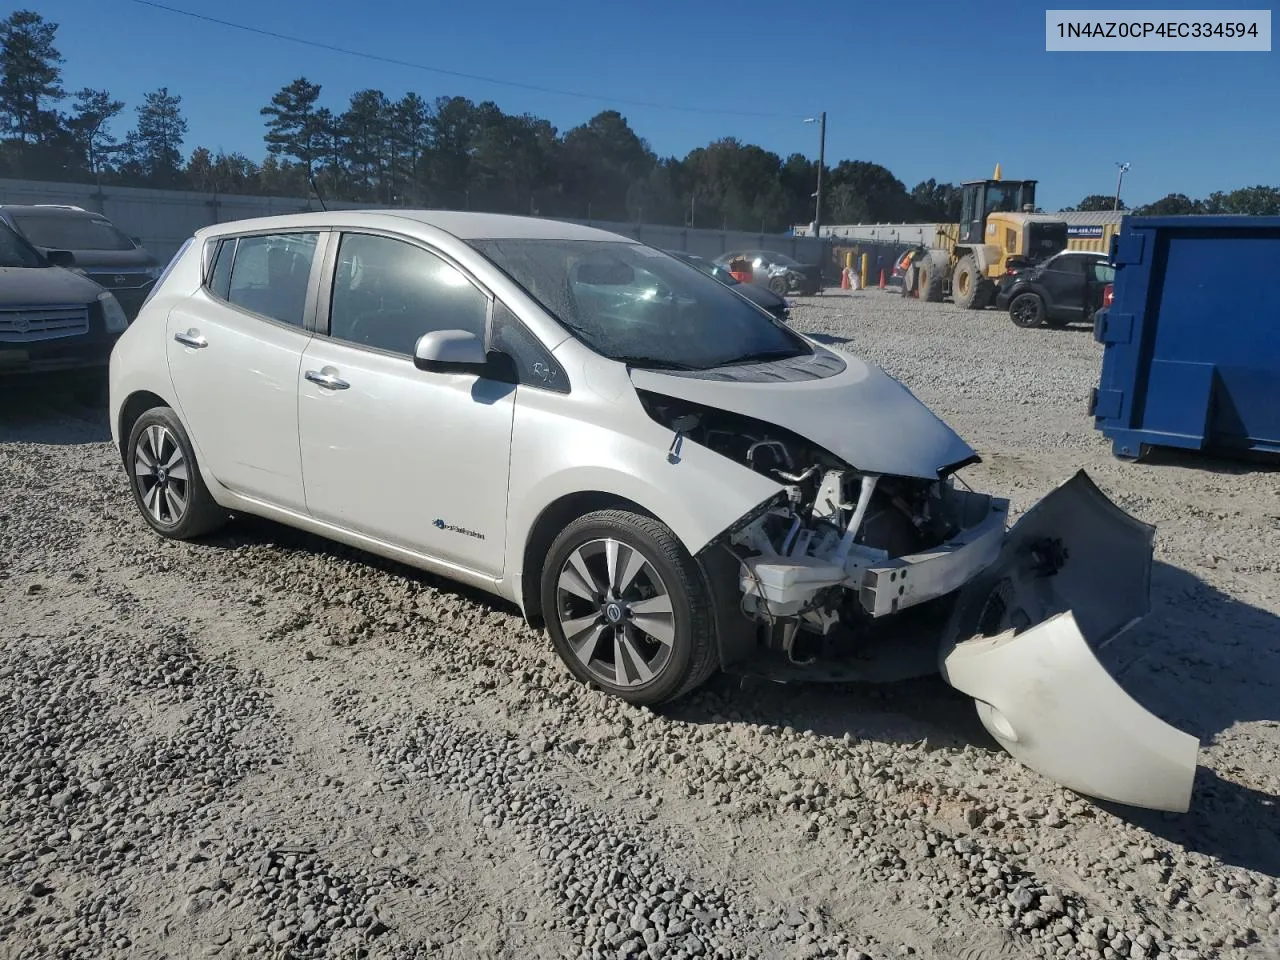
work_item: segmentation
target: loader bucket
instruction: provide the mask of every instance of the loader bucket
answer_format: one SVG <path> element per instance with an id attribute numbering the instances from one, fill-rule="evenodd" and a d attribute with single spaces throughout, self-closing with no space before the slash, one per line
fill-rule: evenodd
<path id="1" fill-rule="evenodd" d="M 1172 812 L 1188 810 L 1199 748 L 1198 740 L 1161 721 L 1132 699 L 1105 669 L 1095 653 L 1149 613 L 1154 529 L 1117 508 L 1082 470 L 1034 506 L 1014 524 L 996 561 L 961 590 L 940 653 L 940 671 L 950 684 L 975 699 L 982 723 L 1003 748 L 1030 768 L 1074 791 L 1101 799 Z"/>

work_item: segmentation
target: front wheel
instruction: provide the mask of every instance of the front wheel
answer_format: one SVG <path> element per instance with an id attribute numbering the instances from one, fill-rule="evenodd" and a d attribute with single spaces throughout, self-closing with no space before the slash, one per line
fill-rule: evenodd
<path id="1" fill-rule="evenodd" d="M 786 278 L 782 276 L 778 276 L 770 279 L 768 284 L 768 288 L 777 295 L 782 296 L 788 292 L 789 288 L 789 284 Z"/>
<path id="2" fill-rule="evenodd" d="M 131 428 L 125 452 L 125 461 L 135 502 L 144 519 L 155 531 L 168 538 L 185 540 L 197 537 L 215 529 L 225 521 L 225 511 L 214 501 L 202 478 L 189 437 L 174 411 L 167 407 L 155 407 L 142 414 Z"/>
<path id="3" fill-rule="evenodd" d="M 1046 311 L 1044 301 L 1036 293 L 1023 293 L 1015 297 L 1011 302 L 1009 308 L 1010 318 L 1015 325 L 1022 328 L 1029 328 L 1039 326 L 1044 322 Z"/>
<path id="4" fill-rule="evenodd" d="M 717 667 L 710 599 L 697 564 L 667 527 L 655 519 L 620 510 L 605 510 L 587 514 L 570 523 L 554 541 L 546 556 L 541 579 L 541 601 L 547 628 L 559 656 L 575 676 L 631 703 L 650 706 L 679 697 L 702 684 Z"/>

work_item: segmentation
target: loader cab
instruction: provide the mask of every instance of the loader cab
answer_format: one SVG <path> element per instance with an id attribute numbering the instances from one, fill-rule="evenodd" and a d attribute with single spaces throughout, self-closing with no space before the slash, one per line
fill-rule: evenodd
<path id="1" fill-rule="evenodd" d="M 988 217 L 993 213 L 1017 213 L 1035 208 L 1035 180 L 996 180 L 965 181 L 961 187 L 960 243 L 971 245 L 991 242 L 986 237 Z"/>

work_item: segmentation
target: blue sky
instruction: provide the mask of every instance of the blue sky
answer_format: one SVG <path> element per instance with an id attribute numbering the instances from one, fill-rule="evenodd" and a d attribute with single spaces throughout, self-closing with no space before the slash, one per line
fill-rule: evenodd
<path id="1" fill-rule="evenodd" d="M 610 3 L 592 0 L 453 2 L 390 0 L 326 3 L 309 0 L 164 0 L 167 5 L 268 30 L 464 73 L 589 94 L 602 99 L 565 96 L 384 64 L 245 33 L 122 0 L 26 0 L 58 26 L 66 88 L 104 87 L 129 103 L 122 134 L 144 92 L 164 85 L 181 95 L 190 127 L 187 150 L 199 145 L 263 156 L 261 109 L 278 88 L 302 74 L 323 85 L 323 101 L 340 110 L 354 90 L 374 86 L 395 97 L 411 89 L 430 99 L 443 94 L 493 100 L 507 112 L 532 112 L 567 130 L 602 109 L 618 108 L 660 155 L 678 155 L 718 137 L 733 136 L 777 152 L 817 155 L 817 129 L 802 118 L 827 110 L 827 162 L 858 158 L 883 164 L 909 187 L 928 177 L 953 181 L 986 177 L 998 160 L 1006 177 L 1038 178 L 1040 203 L 1048 210 L 1115 189 L 1116 161 L 1128 161 L 1125 201 L 1139 204 L 1176 191 L 1195 196 L 1261 183 L 1280 184 L 1275 158 L 1280 152 L 1280 53 L 1045 53 L 1044 5 L 922 0 L 907 4 L 866 4 L 852 0 L 811 28 L 803 17 L 826 6 L 761 0 Z M 627 100 L 705 108 L 703 114 L 629 105 Z"/>

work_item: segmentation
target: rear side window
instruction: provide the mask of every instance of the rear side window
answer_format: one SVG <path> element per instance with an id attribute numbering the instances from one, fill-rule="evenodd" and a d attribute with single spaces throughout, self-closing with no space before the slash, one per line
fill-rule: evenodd
<path id="1" fill-rule="evenodd" d="M 1056 271 L 1079 276 L 1085 275 L 1086 267 L 1086 263 L 1083 258 L 1074 256 L 1059 257 L 1051 264 L 1050 268 Z"/>
<path id="2" fill-rule="evenodd" d="M 210 291 L 227 302 L 275 321 L 300 328 L 304 326 L 307 292 L 318 239 L 317 233 L 289 233 L 235 238 L 223 241 L 216 256 L 209 282 Z"/>

